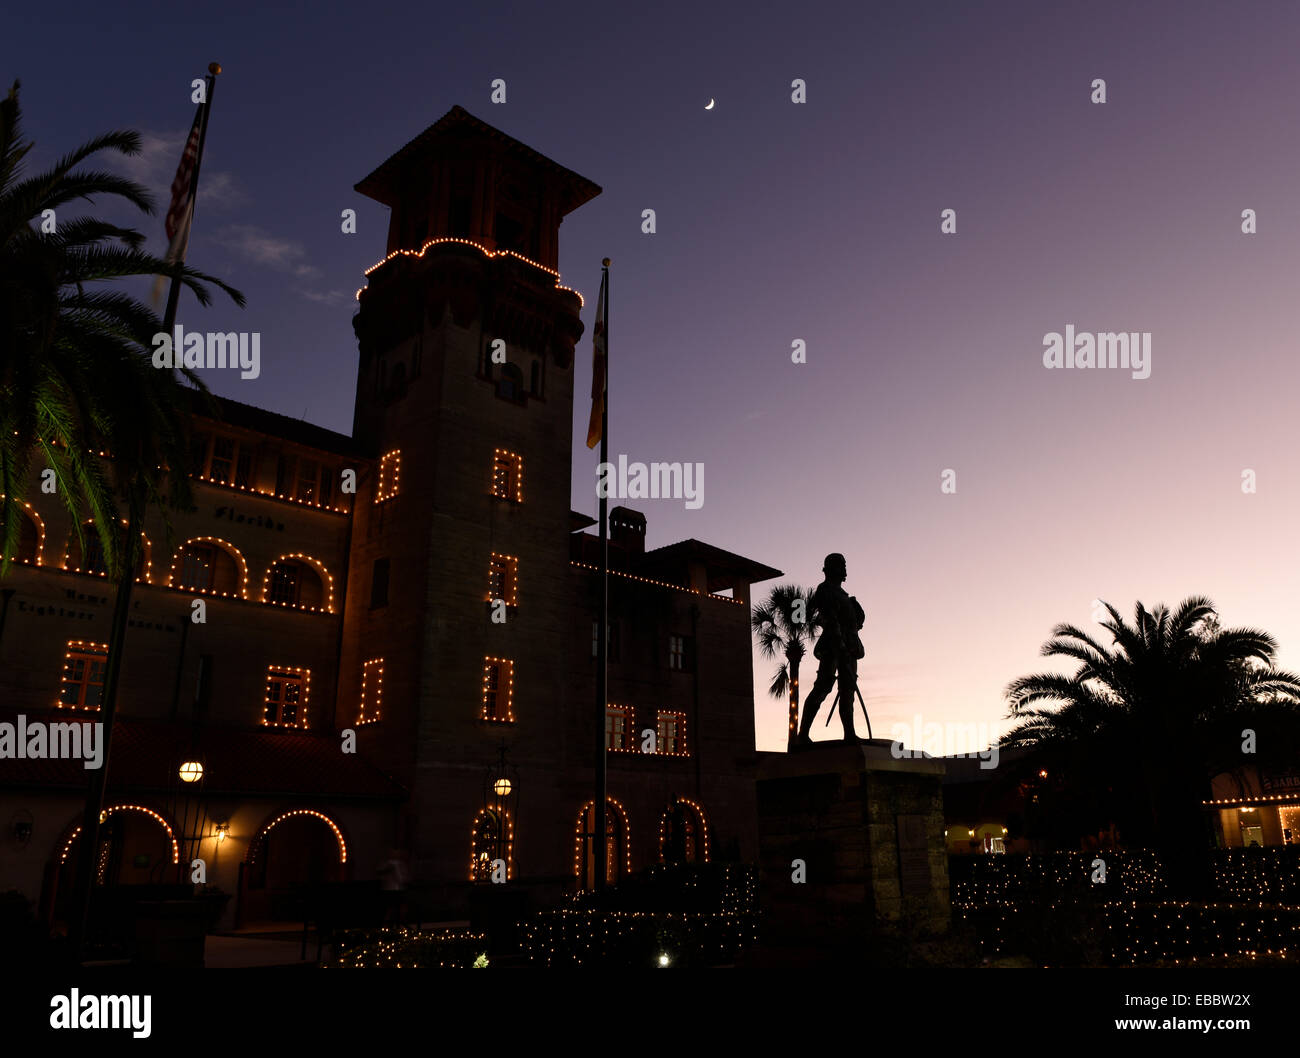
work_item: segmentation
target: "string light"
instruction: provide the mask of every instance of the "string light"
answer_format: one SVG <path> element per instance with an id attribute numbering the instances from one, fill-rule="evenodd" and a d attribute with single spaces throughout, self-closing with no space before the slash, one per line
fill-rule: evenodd
<path id="1" fill-rule="evenodd" d="M 168 587 L 188 593 L 194 593 L 225 598 L 239 598 L 247 600 L 248 567 L 243 555 L 235 545 L 221 538 L 206 536 L 190 538 L 177 550 L 168 579 Z M 176 583 L 178 569 L 183 561 L 185 548 L 202 543 L 214 544 L 237 562 L 239 575 L 238 590 L 234 593 L 218 591 L 212 588 L 200 588 Z"/>
<path id="2" fill-rule="evenodd" d="M 517 587 L 518 557 L 492 552 L 489 569 L 489 588 L 487 598 L 489 602 L 494 601 L 499 598 L 504 600 L 507 606 L 517 606 Z M 501 590 L 499 594 L 493 594 L 498 586 Z"/>
<path id="3" fill-rule="evenodd" d="M 633 707 L 614 704 L 607 704 L 607 716 L 610 720 L 607 744 L 607 752 L 639 755 L 639 750 L 634 744 L 635 711 Z M 616 723 L 611 722 L 620 717 L 624 720 L 623 735 L 621 742 L 616 741 L 618 728 Z"/>
<path id="4" fill-rule="evenodd" d="M 727 596 L 700 591 L 700 590 L 611 569 L 610 575 L 689 593 L 735 605 L 744 605 L 744 601 Z M 572 559 L 570 565 L 599 573 L 599 567 Z"/>
<path id="5" fill-rule="evenodd" d="M 595 819 L 594 800 L 587 802 L 579 812 L 575 834 L 574 873 L 581 883 L 583 876 L 583 847 L 585 822 L 588 810 L 592 810 L 593 820 Z M 626 810 L 616 798 L 608 796 L 606 805 L 615 809 L 622 823 L 622 832 L 624 856 L 624 870 L 626 874 L 631 874 L 631 835 Z M 593 844 L 593 863 L 595 862 L 594 843 L 596 835 L 590 834 Z M 601 837 L 608 843 L 608 833 Z M 615 845 L 617 851 L 617 830 Z M 607 829 L 609 818 L 607 813 Z"/>
<path id="6" fill-rule="evenodd" d="M 164 829 L 171 844 L 173 864 L 179 863 L 179 845 L 173 829 L 164 817 L 155 811 L 144 806 L 132 804 L 122 804 L 106 808 L 101 814 L 100 819 L 101 824 L 106 821 L 107 817 L 115 812 L 122 811 L 137 811 L 145 814 L 156 820 Z M 65 863 L 70 852 L 73 843 L 80 834 L 82 829 L 81 825 L 77 825 L 68 838 L 62 850 L 60 858 L 60 864 Z"/>
<path id="7" fill-rule="evenodd" d="M 658 737 L 656 743 L 656 754 L 661 756 L 690 757 L 686 731 L 687 717 L 686 712 L 660 710 L 657 715 Z M 664 735 L 667 720 L 676 720 L 676 726 L 673 744 L 680 747 L 670 751 L 663 750 L 663 746 L 669 741 Z"/>
<path id="8" fill-rule="evenodd" d="M 522 457 L 514 452 L 500 448 L 494 448 L 491 494 L 495 497 L 522 504 Z"/>
<path id="9" fill-rule="evenodd" d="M 14 561 L 39 566 L 43 565 L 43 550 L 46 534 L 45 523 L 33 506 L 28 501 L 14 500 L 16 504 L 26 510 L 34 521 L 37 531 L 37 544 L 35 552 L 34 562 L 28 563 L 24 560 L 15 556 Z M 5 500 L 5 494 L 0 493 L 0 501 Z"/>
<path id="10" fill-rule="evenodd" d="M 309 668 L 285 666 L 272 666 L 268 668 L 265 709 L 262 720 L 263 725 L 272 726 L 307 728 L 311 673 Z M 286 704 L 296 705 L 299 718 L 295 724 L 283 720 Z M 290 687 L 299 691 L 298 701 L 288 704 L 288 694 Z M 280 698 L 276 701 L 272 695 L 273 687 L 278 684 L 281 692 Z M 276 720 L 267 719 L 269 714 L 275 714 Z"/>
<path id="11" fill-rule="evenodd" d="M 64 668 L 61 680 L 61 691 L 59 699 L 55 703 L 55 707 L 95 711 L 99 709 L 99 704 L 90 705 L 82 704 L 84 696 L 83 692 L 94 686 L 100 687 L 102 692 L 103 668 L 106 664 L 108 649 L 107 644 L 76 640 L 72 640 L 67 643 Z M 66 703 L 62 701 L 63 689 L 71 686 L 77 688 L 77 703 Z M 72 679 L 77 661 L 83 663 L 82 679 Z M 90 678 L 96 666 L 100 668 L 98 683 L 92 683 Z"/>
<path id="12" fill-rule="evenodd" d="M 496 820 L 495 827 L 500 828 L 500 817 L 504 814 L 506 831 L 505 845 L 506 849 L 506 879 L 514 878 L 513 863 L 513 821 L 508 809 L 499 811 L 494 808 L 484 808 L 476 815 L 473 823 L 469 872 L 469 880 L 474 882 L 481 881 L 481 871 L 478 864 L 486 854 L 478 848 L 479 826 L 485 816 L 493 816 Z M 494 829 L 494 841 L 498 836 L 498 831 Z"/>
<path id="13" fill-rule="evenodd" d="M 143 545 L 143 565 L 140 574 L 136 576 L 135 581 L 142 583 L 151 583 L 152 565 L 152 545 L 142 530 L 140 534 Z M 75 541 L 74 537 L 69 539 L 64 558 L 61 568 L 67 571 L 89 576 L 107 577 L 107 570 L 94 570 L 71 566 L 72 548 Z M 94 526 L 93 520 L 85 520 L 84 526 Z M 120 519 L 120 524 L 125 526 L 129 524 L 126 519 Z M 84 552 L 81 557 L 84 562 L 85 558 Z"/>
<path id="14" fill-rule="evenodd" d="M 685 804 L 694 810 L 699 826 L 699 835 L 702 840 L 703 850 L 703 862 L 709 862 L 709 847 L 708 826 L 703 809 L 696 801 L 680 796 L 675 799 L 674 804 Z M 661 864 L 666 862 L 664 858 L 666 843 L 666 827 L 672 811 L 671 805 L 661 816 L 659 827 L 659 856 Z"/>
<path id="15" fill-rule="evenodd" d="M 263 840 L 276 825 L 287 819 L 298 816 L 310 816 L 320 819 L 328 825 L 334 834 L 338 845 L 341 863 L 347 863 L 347 847 L 342 832 L 332 819 L 318 811 L 307 809 L 296 809 L 283 812 L 268 823 L 260 830 L 249 846 L 249 865 L 255 861 L 257 852 L 263 843 Z"/>
<path id="16" fill-rule="evenodd" d="M 328 506 L 317 501 L 304 499 L 269 490 L 240 485 L 233 482 L 223 482 L 200 473 L 191 473 L 190 477 L 212 486 L 239 492 L 257 497 L 275 500 L 300 506 L 312 508 L 326 513 L 345 514 L 351 513 L 345 505 Z M 325 473 L 326 469 L 322 464 L 321 473 Z"/>
<path id="17" fill-rule="evenodd" d="M 430 247 L 441 244 L 453 243 L 469 246 L 477 249 L 490 259 L 500 256 L 512 256 L 554 277 L 557 281 L 555 285 L 556 289 L 575 294 L 579 300 L 580 306 L 585 306 L 585 301 L 580 293 L 559 283 L 560 273 L 512 250 L 490 250 L 484 246 L 467 238 L 457 237 L 436 237 L 426 241 L 419 251 L 404 249 L 395 250 L 380 261 L 366 269 L 364 273 L 367 278 L 378 269 L 396 257 L 405 256 L 420 258 Z M 363 287 L 358 289 L 354 297 L 359 300 L 361 293 L 367 288 Z"/>
<path id="18" fill-rule="evenodd" d="M 513 723 L 515 719 L 513 712 L 513 684 L 514 662 L 509 659 L 487 656 L 485 660 L 483 674 L 483 692 L 480 719 L 494 722 Z M 500 715 L 500 700 L 503 689 L 502 684 L 504 675 L 505 711 L 504 717 Z"/>
<path id="19" fill-rule="evenodd" d="M 261 595 L 261 600 L 264 604 L 280 606 L 310 612 L 325 613 L 334 613 L 334 579 L 322 562 L 312 556 L 301 553 L 291 553 L 279 556 L 267 570 Z M 307 607 L 298 602 L 277 601 L 270 598 L 270 591 L 276 566 L 287 561 L 298 562 L 309 566 L 321 576 L 323 585 L 326 589 L 326 607 Z"/>
<path id="20" fill-rule="evenodd" d="M 375 500 L 376 504 L 384 502 L 398 494 L 401 456 L 400 450 L 396 449 L 384 454 L 381 458 Z"/>
<path id="21" fill-rule="evenodd" d="M 375 658 L 364 663 L 362 669 L 361 692 L 358 726 L 379 721 L 381 713 L 384 663 L 384 658 Z M 368 688 L 373 691 L 374 703 L 374 714 L 367 716 Z"/>
<path id="22" fill-rule="evenodd" d="M 348 931 L 340 934 L 335 945 L 335 961 L 323 964 L 327 968 L 464 968 L 486 965 L 486 934 L 460 930 L 413 930 L 408 927 L 389 928 L 370 931 Z"/>

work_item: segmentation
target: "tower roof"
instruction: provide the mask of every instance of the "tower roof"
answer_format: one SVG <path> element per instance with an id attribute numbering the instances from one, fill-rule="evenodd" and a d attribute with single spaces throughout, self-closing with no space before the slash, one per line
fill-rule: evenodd
<path id="1" fill-rule="evenodd" d="M 433 156 L 461 145 L 466 138 L 477 138 L 494 144 L 542 171 L 559 178 L 561 215 L 567 214 L 601 193 L 601 187 L 472 115 L 457 105 L 391 156 L 355 186 L 356 191 L 391 207 L 400 195 L 403 183 L 411 171 Z"/>

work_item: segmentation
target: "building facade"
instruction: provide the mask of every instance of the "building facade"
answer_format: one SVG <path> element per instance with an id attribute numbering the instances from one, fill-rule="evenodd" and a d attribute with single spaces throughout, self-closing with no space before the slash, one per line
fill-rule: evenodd
<path id="1" fill-rule="evenodd" d="M 235 895 L 224 921 L 276 918 L 276 897 L 302 882 L 372 878 L 393 849 L 410 860 L 414 881 L 437 889 L 446 908 L 462 907 L 473 884 L 519 883 L 541 901 L 592 884 L 598 546 L 588 516 L 570 510 L 574 362 L 582 332 L 580 295 L 558 283 L 558 233 L 563 217 L 600 192 L 597 186 L 455 107 L 356 186 L 392 210 L 385 258 L 368 271 L 354 323 L 359 349 L 352 437 L 228 401 L 193 418 L 193 509 L 150 515 L 124 657 L 100 867 L 105 882 L 160 881 L 200 854 L 210 882 Z M 750 585 L 780 572 L 694 539 L 647 551 L 645 517 L 621 507 L 611 516 L 610 693 L 607 714 L 610 878 L 662 861 L 756 857 Z M 23 545 L 4 587 L 0 648 L 0 722 L 94 720 L 115 596 L 91 533 L 83 546 L 57 497 L 30 490 Z M 0 888 L 19 887 L 55 917 L 76 848 L 86 775 L 81 761 L 0 758 Z M 187 786 L 176 771 L 186 761 L 203 764 L 203 778 Z"/>

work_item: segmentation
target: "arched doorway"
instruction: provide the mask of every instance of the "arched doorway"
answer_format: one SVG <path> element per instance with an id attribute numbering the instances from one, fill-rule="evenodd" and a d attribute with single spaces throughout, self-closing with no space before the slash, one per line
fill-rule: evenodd
<path id="1" fill-rule="evenodd" d="M 149 808 L 137 805 L 116 805 L 105 809 L 98 831 L 95 879 L 96 886 L 106 887 L 176 883 L 180 851 L 175 831 L 163 816 Z M 57 861 L 54 867 L 54 890 L 51 904 L 54 920 L 66 921 L 73 900 L 78 866 L 85 844 L 81 839 L 82 826 L 78 824 L 70 830 L 57 851 Z"/>
<path id="2" fill-rule="evenodd" d="M 280 813 L 267 823 L 249 845 L 248 859 L 241 867 L 242 883 L 239 917 L 242 922 L 300 920 L 302 894 L 308 887 L 345 880 L 347 845 L 337 824 L 327 816 L 314 810 L 300 809 Z"/>
<path id="3" fill-rule="evenodd" d="M 630 871 L 630 836 L 626 813 L 621 803 L 609 797 L 606 815 L 606 884 L 614 885 Z M 596 847 L 593 842 L 596 826 L 595 801 L 585 804 L 579 816 L 576 835 L 575 872 L 584 891 L 594 889 L 596 881 Z"/>
<path id="4" fill-rule="evenodd" d="M 507 880 L 513 877 L 513 826 L 508 814 L 489 808 L 480 811 L 476 817 L 472 829 L 470 871 L 470 880 L 477 882 L 492 882 L 493 860 L 505 860 Z"/>
<path id="5" fill-rule="evenodd" d="M 695 802 L 686 798 L 678 798 L 665 811 L 660 821 L 659 850 L 660 862 L 671 864 L 709 862 L 709 840 L 706 822 L 702 808 Z"/>

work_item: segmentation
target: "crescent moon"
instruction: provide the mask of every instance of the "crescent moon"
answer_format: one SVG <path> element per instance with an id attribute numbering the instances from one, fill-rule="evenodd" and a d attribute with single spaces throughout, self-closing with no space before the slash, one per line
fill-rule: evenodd
<path id="1" fill-rule="evenodd" d="M 714 108 L 715 102 L 712 97 L 709 102 L 704 109 L 711 110 Z"/>

